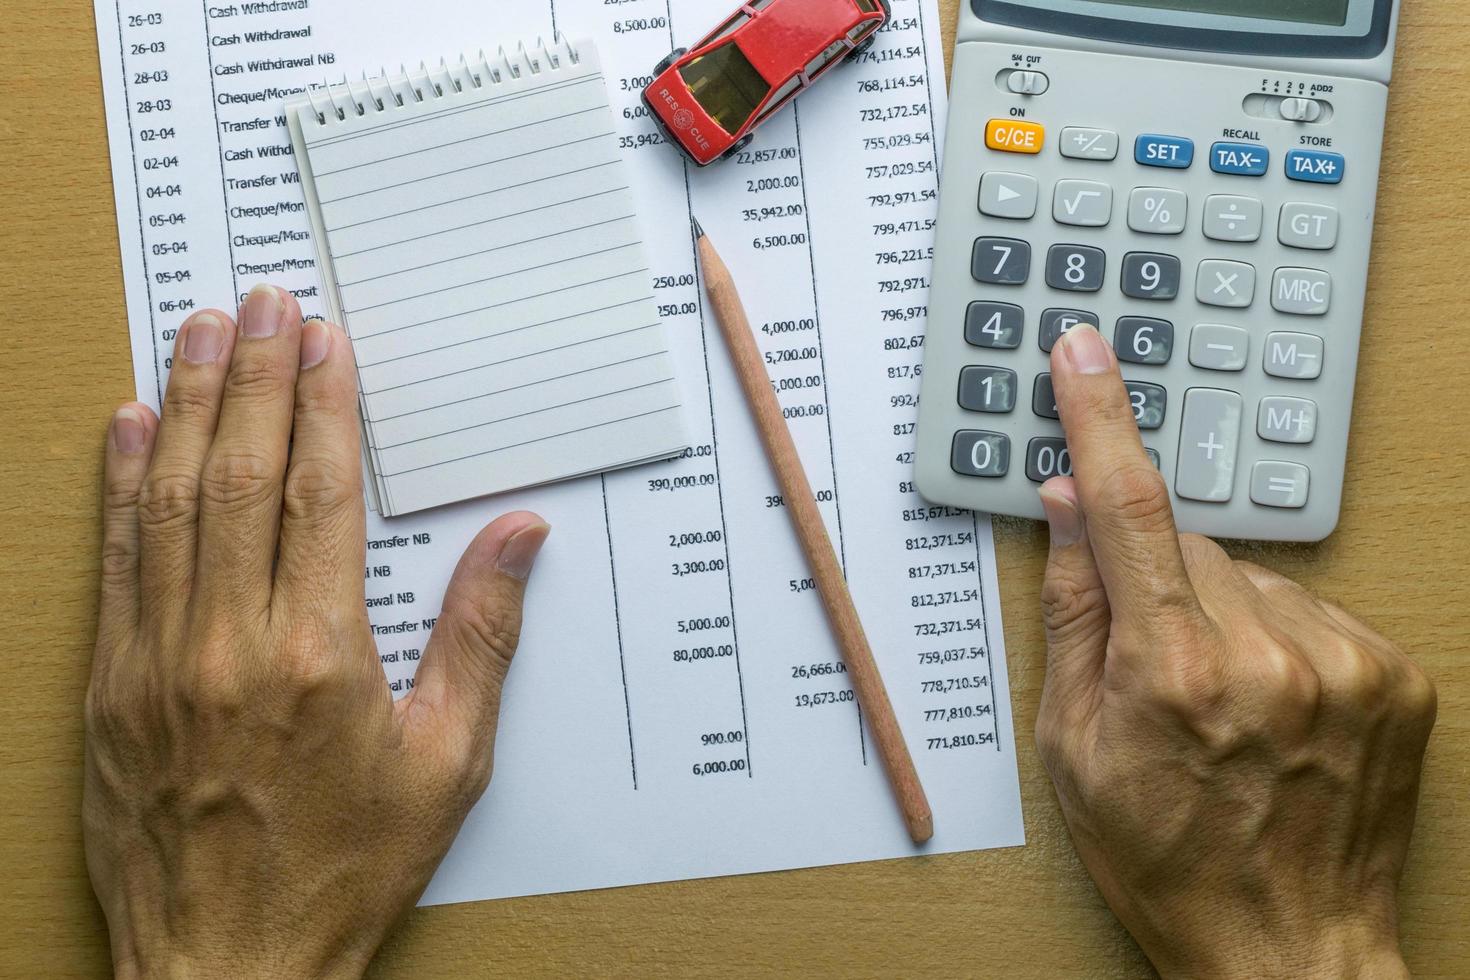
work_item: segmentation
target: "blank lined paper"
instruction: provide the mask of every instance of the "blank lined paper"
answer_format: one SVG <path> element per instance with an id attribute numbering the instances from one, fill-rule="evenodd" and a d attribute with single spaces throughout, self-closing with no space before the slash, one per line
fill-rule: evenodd
<path id="1" fill-rule="evenodd" d="M 351 335 L 359 371 L 367 459 L 378 507 L 387 516 L 670 456 L 688 446 L 677 383 L 654 301 L 650 271 L 595 49 L 585 42 L 311 91 L 287 107 L 334 312 Z"/>

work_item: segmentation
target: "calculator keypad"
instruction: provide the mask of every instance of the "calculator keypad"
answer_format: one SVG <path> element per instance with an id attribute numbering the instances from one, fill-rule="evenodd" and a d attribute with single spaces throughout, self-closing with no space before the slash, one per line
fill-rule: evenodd
<path id="1" fill-rule="evenodd" d="M 1168 481 L 1182 528 L 1210 533 L 1284 537 L 1325 533 L 1335 516 L 1357 326 L 1367 254 L 1365 211 L 1377 148 L 1332 120 L 1360 113 L 1365 99 L 1340 84 L 1318 121 L 1284 115 L 1297 82 L 1204 63 L 1191 69 L 1220 83 L 1171 85 L 1167 71 L 1129 64 L 1126 69 L 1147 78 L 1148 101 L 1124 104 L 1092 87 L 1089 78 L 1112 78 L 1105 55 L 1070 51 L 1066 61 L 1049 61 L 1047 92 L 1019 94 L 997 112 L 957 99 L 948 136 L 919 425 L 919 488 L 931 501 L 1014 514 L 1038 514 L 1033 486 L 1072 471 L 1047 360 L 1064 333 L 1084 323 L 1099 328 L 1115 352 L 1145 449 Z M 957 52 L 955 85 L 964 92 L 1008 69 L 1013 50 L 987 42 Z M 963 249 L 972 248 L 970 275 L 963 273 Z"/>

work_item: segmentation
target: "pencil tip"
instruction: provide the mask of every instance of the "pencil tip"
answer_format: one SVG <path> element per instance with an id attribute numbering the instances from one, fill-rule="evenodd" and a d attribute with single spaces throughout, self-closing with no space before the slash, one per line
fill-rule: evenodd
<path id="1" fill-rule="evenodd" d="M 696 238 L 702 238 L 706 236 L 701 226 L 696 217 L 691 214 L 691 222 Z"/>

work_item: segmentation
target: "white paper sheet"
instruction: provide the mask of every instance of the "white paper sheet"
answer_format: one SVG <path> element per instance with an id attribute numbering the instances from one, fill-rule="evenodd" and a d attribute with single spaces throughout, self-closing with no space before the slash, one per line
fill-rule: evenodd
<path id="1" fill-rule="evenodd" d="M 986 519 L 925 505 L 909 484 L 945 93 L 935 0 L 894 0 L 894 20 L 864 63 L 840 68 L 767 126 L 740 160 L 697 171 L 658 141 L 636 97 L 655 61 L 729 15 L 729 0 L 547 0 L 471 5 L 439 0 L 266 0 L 257 3 L 95 0 L 138 395 L 157 405 L 175 330 L 190 309 L 230 304 L 264 278 L 294 289 L 308 314 L 323 311 L 301 192 L 284 124 L 282 101 L 308 83 L 556 32 L 595 38 L 602 53 L 679 376 L 690 381 L 695 446 L 682 459 L 394 519 L 370 518 L 366 581 L 371 617 L 390 686 L 406 692 L 453 563 L 474 532 L 497 513 L 525 506 L 554 524 L 529 594 L 525 635 L 504 698 L 494 780 L 427 891 L 428 904 L 914 855 L 888 791 L 698 284 L 688 217 L 692 208 L 735 272 L 937 817 L 928 853 L 1019 844 L 1023 836 L 990 527 Z"/>

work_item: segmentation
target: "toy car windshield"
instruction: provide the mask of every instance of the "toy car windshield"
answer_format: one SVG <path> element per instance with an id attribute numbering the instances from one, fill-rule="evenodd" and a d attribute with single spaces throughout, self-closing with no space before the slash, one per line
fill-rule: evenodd
<path id="1" fill-rule="evenodd" d="M 680 69 L 680 75 L 696 100 L 705 111 L 727 134 L 738 133 L 770 92 L 770 86 L 732 39 L 694 59 Z"/>

